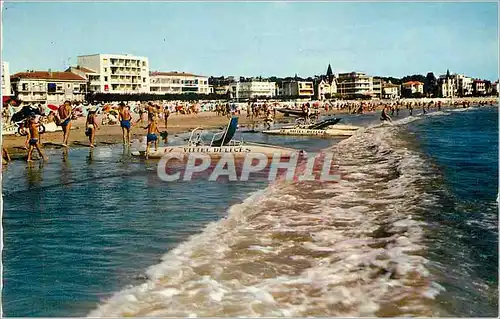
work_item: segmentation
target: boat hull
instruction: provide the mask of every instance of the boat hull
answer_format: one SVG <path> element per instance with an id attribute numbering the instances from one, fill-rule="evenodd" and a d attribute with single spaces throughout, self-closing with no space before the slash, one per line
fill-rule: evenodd
<path id="1" fill-rule="evenodd" d="M 264 134 L 275 135 L 283 135 L 306 136 L 326 137 L 335 136 L 351 136 L 357 131 L 353 129 L 346 130 L 348 129 L 336 129 L 316 130 L 312 129 L 292 128 L 283 128 L 281 129 L 263 131 Z"/>
<path id="2" fill-rule="evenodd" d="M 218 147 L 210 146 L 193 146 L 185 145 L 177 146 L 159 147 L 158 150 L 150 151 L 147 158 L 155 159 L 159 159 L 168 154 L 183 154 L 187 155 L 195 153 L 196 154 L 203 154 L 207 155 L 211 158 L 219 158 L 227 154 L 232 154 L 235 159 L 244 159 L 249 153 L 258 153 L 263 154 L 270 159 L 274 156 L 278 156 L 282 158 L 286 158 L 291 156 L 294 154 L 301 154 L 300 150 L 285 148 L 263 144 L 251 143 L 253 144 L 247 144 L 236 146 L 222 146 Z M 145 150 L 138 151 L 132 151 L 130 155 L 138 157 L 145 157 Z M 188 159 L 186 155 L 184 159 Z"/>

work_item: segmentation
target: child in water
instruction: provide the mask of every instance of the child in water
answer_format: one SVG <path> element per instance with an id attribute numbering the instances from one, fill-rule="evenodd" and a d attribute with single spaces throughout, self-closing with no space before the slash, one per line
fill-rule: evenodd
<path id="1" fill-rule="evenodd" d="M 34 148 L 36 148 L 39 154 L 42 158 L 44 160 L 45 160 L 49 159 L 45 157 L 42 152 L 39 146 L 39 123 L 37 123 L 34 116 L 30 116 L 29 121 L 28 132 L 29 144 L 27 160 L 29 162 L 33 161 L 32 160 L 32 153 Z"/>

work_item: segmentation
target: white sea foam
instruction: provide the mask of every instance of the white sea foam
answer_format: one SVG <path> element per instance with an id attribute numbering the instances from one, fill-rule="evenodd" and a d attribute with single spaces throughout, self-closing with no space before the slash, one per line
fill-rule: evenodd
<path id="1" fill-rule="evenodd" d="M 344 179 L 337 183 L 278 183 L 252 195 L 240 204 L 231 206 L 227 218 L 208 225 L 201 234 L 195 235 L 164 256 L 161 263 L 148 269 L 148 281 L 141 285 L 121 291 L 91 312 L 90 316 L 370 316 L 429 316 L 433 314 L 429 303 L 443 288 L 434 284 L 426 266 L 427 260 L 422 256 L 424 251 L 422 223 L 419 217 L 420 211 L 431 208 L 436 198 L 424 193 L 423 185 L 432 177 L 426 170 L 425 159 L 404 147 L 404 142 L 398 139 L 399 126 L 417 118 L 396 121 L 394 126 L 377 125 L 358 132 L 350 138 L 339 143 L 332 149 Z"/>

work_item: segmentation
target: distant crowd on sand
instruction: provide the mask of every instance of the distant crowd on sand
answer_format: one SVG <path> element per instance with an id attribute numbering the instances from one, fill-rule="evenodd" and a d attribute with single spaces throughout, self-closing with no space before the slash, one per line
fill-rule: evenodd
<path id="1" fill-rule="evenodd" d="M 339 101 L 281 102 L 271 101 L 238 103 L 225 101 L 211 102 L 143 102 L 94 104 L 66 101 L 63 105 L 50 110 L 46 116 L 43 105 L 22 107 L 28 109 L 28 115 L 21 124 L 26 130 L 27 134 L 24 147 L 27 152 L 27 161 L 31 161 L 33 150 L 37 151 L 43 160 L 48 160 L 41 149 L 40 140 L 40 125 L 53 122 L 63 130 L 62 147 L 68 147 L 72 122 L 79 117 L 86 117 L 85 128 L 89 141 L 89 145 L 92 149 L 95 144 L 96 131 L 101 129 L 96 115 L 101 114 L 101 125 L 119 124 L 122 130 L 123 144 L 127 146 L 131 144 L 130 140 L 132 127 L 136 125 L 145 130 L 147 148 L 154 144 L 156 149 L 160 136 L 164 143 L 168 143 L 168 131 L 159 132 L 160 121 L 166 131 L 168 127 L 168 120 L 171 114 L 197 114 L 201 112 L 215 112 L 216 116 L 222 116 L 231 117 L 245 112 L 246 116 L 256 120 L 263 119 L 264 123 L 269 127 L 276 117 L 276 109 L 287 108 L 301 110 L 306 118 L 321 111 L 330 112 L 342 112 L 354 114 L 360 114 L 382 110 L 380 119 L 384 121 L 391 120 L 391 116 L 398 115 L 403 110 L 407 110 L 409 115 L 413 115 L 413 110 L 421 110 L 424 115 L 432 109 L 441 110 L 442 107 L 467 107 L 473 105 L 482 106 L 497 103 L 497 98 L 478 98 L 438 99 L 424 99 L 352 101 L 337 100 Z M 10 122 L 16 105 L 12 101 L 4 105 L 2 115 L 3 126 Z M 11 161 L 7 149 L 2 147 L 4 161 Z M 134 122 L 132 114 L 137 114 L 138 118 Z"/>

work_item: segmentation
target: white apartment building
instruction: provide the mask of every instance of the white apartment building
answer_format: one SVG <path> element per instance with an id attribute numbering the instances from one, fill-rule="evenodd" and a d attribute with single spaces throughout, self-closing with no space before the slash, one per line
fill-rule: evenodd
<path id="1" fill-rule="evenodd" d="M 87 81 L 85 77 L 69 72 L 53 72 L 49 71 L 33 71 L 17 73 L 11 76 L 11 82 L 14 93 L 20 101 L 27 103 L 43 103 L 59 105 L 63 103 L 67 100 L 72 101 L 83 101 L 85 97 Z"/>
<path id="2" fill-rule="evenodd" d="M 314 83 L 311 81 L 300 81 L 292 80 L 290 81 L 284 81 L 280 91 L 282 96 L 291 96 L 305 98 L 312 98 L 314 95 Z"/>
<path id="3" fill-rule="evenodd" d="M 373 91 L 373 78 L 369 76 L 364 73 L 358 72 L 352 72 L 350 73 L 340 73 L 338 76 L 338 92 L 348 98 L 359 96 L 364 96 L 371 95 Z"/>
<path id="4" fill-rule="evenodd" d="M 2 84 L 2 96 L 11 96 L 12 94 L 11 83 L 10 79 L 9 66 L 8 62 L 2 62 L 1 82 Z"/>
<path id="5" fill-rule="evenodd" d="M 237 86 L 237 94 L 239 99 L 250 99 L 262 97 L 272 97 L 276 96 L 276 82 L 260 81 L 256 81 L 252 80 L 247 82 L 239 82 Z"/>
<path id="6" fill-rule="evenodd" d="M 150 93 L 157 94 L 182 94 L 186 93 L 209 94 L 210 92 L 210 88 L 208 82 L 208 77 L 189 73 L 179 72 L 151 72 L 149 76 L 149 82 Z"/>
<path id="7" fill-rule="evenodd" d="M 372 96 L 378 98 L 382 98 L 383 92 L 383 82 L 381 78 L 377 78 L 375 76 L 372 80 Z"/>
<path id="8" fill-rule="evenodd" d="M 453 77 L 456 94 L 460 96 L 468 96 L 472 95 L 473 91 L 473 79 L 462 74 L 454 74 Z"/>
<path id="9" fill-rule="evenodd" d="M 126 55 L 112 54 L 95 54 L 93 55 L 86 55 L 77 57 L 78 66 L 87 69 L 89 76 L 89 89 L 91 92 L 128 94 L 135 93 L 149 93 L 149 62 L 147 57 L 141 57 L 125 54 Z"/>
<path id="10" fill-rule="evenodd" d="M 383 84 L 383 90 L 382 88 L 383 94 L 383 98 L 386 99 L 395 99 L 399 98 L 400 94 L 399 89 L 399 85 L 394 84 L 390 82 Z"/>

